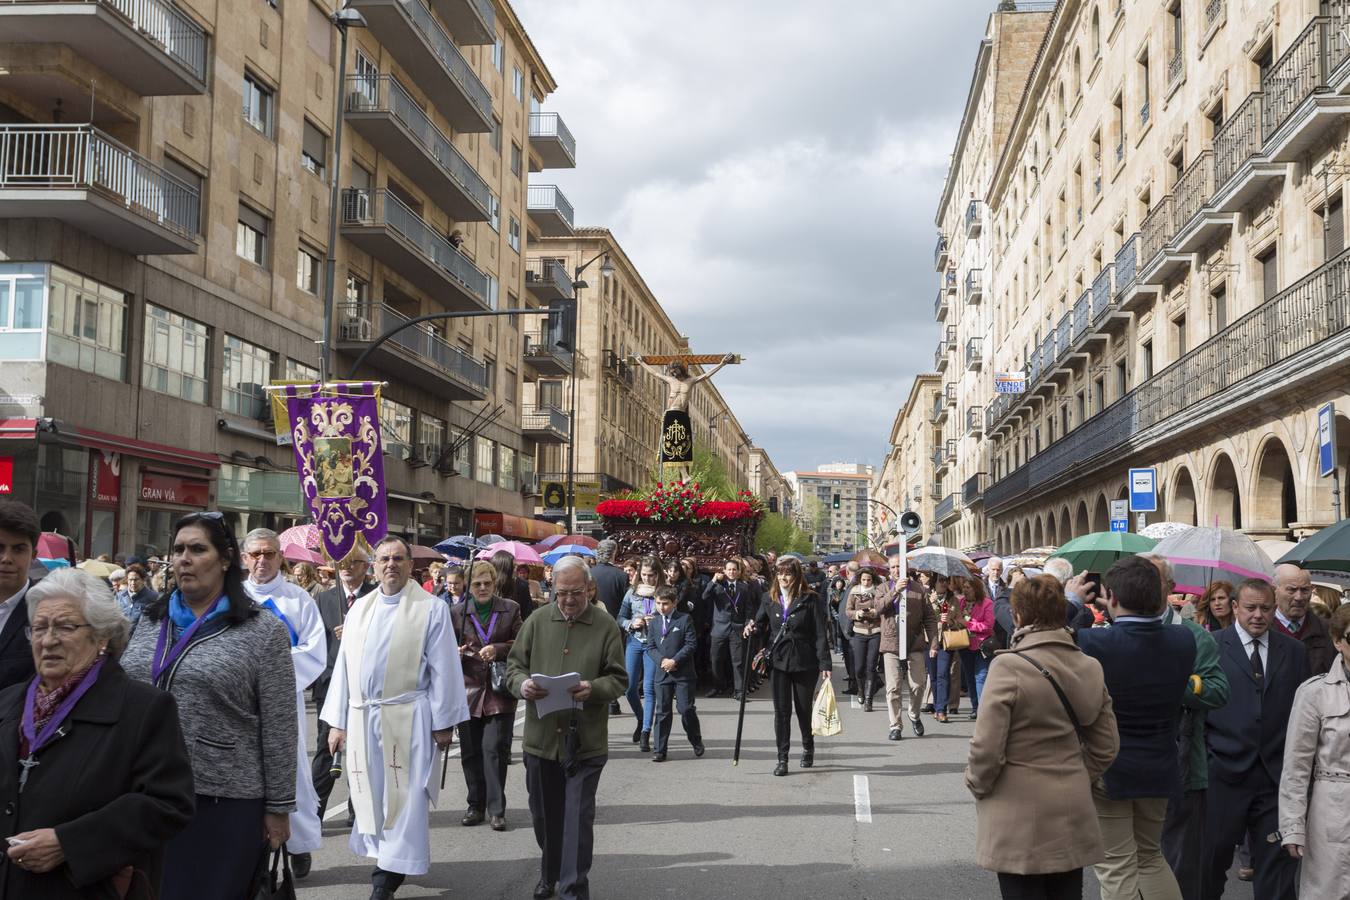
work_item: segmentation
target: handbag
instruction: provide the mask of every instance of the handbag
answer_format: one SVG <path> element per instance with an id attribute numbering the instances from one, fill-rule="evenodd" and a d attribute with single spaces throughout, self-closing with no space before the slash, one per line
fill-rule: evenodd
<path id="1" fill-rule="evenodd" d="M 269 865 L 269 854 L 263 853 L 255 879 L 255 889 L 248 895 L 250 900 L 297 900 L 290 860 L 290 856 L 284 845 L 271 852 Z"/>
<path id="2" fill-rule="evenodd" d="M 785 616 L 776 635 L 767 647 L 761 648 L 755 655 L 750 666 L 752 672 L 762 678 L 767 677 L 769 672 L 771 653 L 784 635 L 789 618 Z"/>
<path id="3" fill-rule="evenodd" d="M 509 694 L 507 676 L 507 663 L 503 660 L 494 660 L 488 664 L 489 687 L 495 692 L 502 694 Z"/>
<path id="4" fill-rule="evenodd" d="M 964 628 L 950 630 L 944 630 L 942 633 L 942 643 L 943 649 L 949 652 L 968 649 L 970 646 L 970 639 L 968 630 Z"/>
<path id="5" fill-rule="evenodd" d="M 1088 743 L 1086 733 L 1076 713 L 1059 684 L 1047 669 L 1039 662 L 1022 650 L 1011 650 L 1012 654 L 1024 659 L 1034 665 L 1043 677 L 1050 683 L 1074 729 L 1077 736 L 1082 753 L 1086 756 Z"/>

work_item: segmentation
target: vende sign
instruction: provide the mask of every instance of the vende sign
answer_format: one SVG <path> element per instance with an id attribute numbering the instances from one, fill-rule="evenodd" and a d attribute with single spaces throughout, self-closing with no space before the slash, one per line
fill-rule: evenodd
<path id="1" fill-rule="evenodd" d="M 0 495 L 9 495 L 13 493 L 13 457 L 4 456 L 0 458 Z"/>
<path id="2" fill-rule="evenodd" d="M 142 501 L 206 509 L 209 501 L 209 482 L 151 473 L 142 473 L 140 492 L 140 497 Z"/>

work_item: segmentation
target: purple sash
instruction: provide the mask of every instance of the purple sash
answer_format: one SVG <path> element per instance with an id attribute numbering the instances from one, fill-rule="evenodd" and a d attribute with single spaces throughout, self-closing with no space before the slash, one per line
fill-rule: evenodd
<path id="1" fill-rule="evenodd" d="M 158 684 L 161 677 L 182 656 L 191 640 L 201 625 L 206 621 L 207 612 L 200 616 L 187 628 L 169 650 L 165 652 L 170 626 L 170 616 L 166 613 L 162 621 L 151 666 L 152 683 Z"/>
<path id="2" fill-rule="evenodd" d="M 40 749 L 48 743 L 61 726 L 79 700 L 96 682 L 106 657 L 101 657 L 90 669 L 81 682 L 59 706 L 40 733 L 36 733 L 34 717 L 36 695 L 39 679 L 36 675 L 28 687 L 21 725 L 22 733 L 28 745 L 29 751 L 29 760 Z"/>
<path id="3" fill-rule="evenodd" d="M 495 628 L 495 624 L 500 615 L 500 611 L 492 613 L 486 631 L 482 627 L 475 613 L 471 610 L 466 610 L 466 616 L 472 623 L 480 638 L 481 643 L 485 646 L 491 643 L 489 637 Z"/>

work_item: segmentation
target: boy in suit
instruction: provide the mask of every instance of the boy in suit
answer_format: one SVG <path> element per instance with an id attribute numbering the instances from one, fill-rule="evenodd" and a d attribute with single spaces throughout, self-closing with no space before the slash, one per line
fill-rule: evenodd
<path id="1" fill-rule="evenodd" d="M 696 757 L 702 757 L 705 751 L 694 699 L 697 683 L 694 665 L 697 637 L 691 617 L 685 612 L 677 610 L 678 591 L 670 586 L 663 586 L 655 592 L 655 615 L 648 619 L 649 638 L 647 652 L 657 664 L 654 680 L 654 705 L 653 727 L 654 747 L 653 762 L 666 762 L 668 741 L 672 726 L 672 701 L 677 702 L 684 730 L 692 745 Z"/>

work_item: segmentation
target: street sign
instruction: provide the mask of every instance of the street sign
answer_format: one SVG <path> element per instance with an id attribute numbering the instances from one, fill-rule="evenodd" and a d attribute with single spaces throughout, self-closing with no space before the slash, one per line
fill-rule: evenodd
<path id="1" fill-rule="evenodd" d="M 1019 371 L 1015 372 L 998 373 L 994 375 L 994 388 L 996 393 L 1020 394 L 1026 391 L 1026 372 Z"/>
<path id="2" fill-rule="evenodd" d="M 13 478 L 13 456 L 0 457 L 0 495 L 8 495 L 12 494 L 14 489 Z"/>
<path id="3" fill-rule="evenodd" d="M 1134 512 L 1157 512 L 1156 468 L 1149 468 L 1130 468 L 1129 473 L 1129 509 Z"/>
<path id="4" fill-rule="evenodd" d="M 1334 473 L 1335 469 L 1336 450 L 1335 443 L 1335 412 L 1333 403 L 1327 403 L 1318 410 L 1318 429 L 1319 473 L 1321 477 L 1327 477 Z"/>
<path id="5" fill-rule="evenodd" d="M 546 482 L 543 487 L 544 509 L 555 511 L 565 509 L 566 503 L 565 484 L 558 482 Z"/>
<path id="6" fill-rule="evenodd" d="M 1129 512 L 1127 500 L 1113 500 L 1109 502 L 1110 514 L 1110 531 L 1115 532 L 1128 532 L 1129 528 L 1128 517 Z"/>
<path id="7" fill-rule="evenodd" d="M 1128 532 L 1128 518 L 1120 519 L 1113 519 L 1110 520 L 1110 531 L 1114 533 L 1123 533 Z"/>

